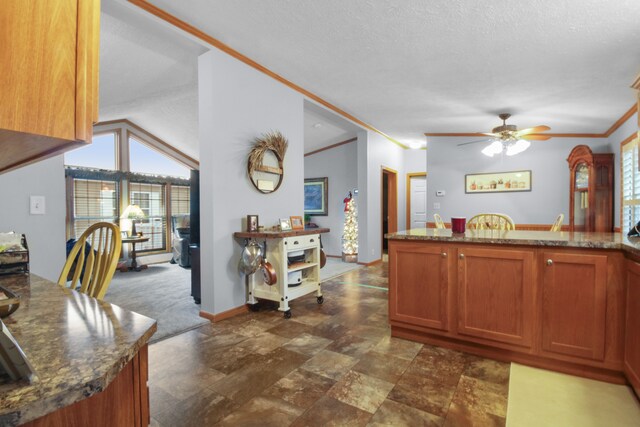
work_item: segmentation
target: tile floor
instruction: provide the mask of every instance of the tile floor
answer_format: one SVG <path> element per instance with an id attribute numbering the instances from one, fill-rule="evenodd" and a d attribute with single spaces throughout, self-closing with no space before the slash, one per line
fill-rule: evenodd
<path id="1" fill-rule="evenodd" d="M 453 351 L 390 337 L 387 315 L 387 270 L 384 264 L 351 272 L 324 283 L 324 305 L 318 305 L 314 294 L 291 302 L 293 318 L 285 320 L 272 303 L 263 304 L 259 312 L 242 315 L 214 324 L 210 324 L 149 346 L 151 416 L 153 426 L 320 426 L 341 425 L 364 426 L 505 426 L 510 365 Z"/>

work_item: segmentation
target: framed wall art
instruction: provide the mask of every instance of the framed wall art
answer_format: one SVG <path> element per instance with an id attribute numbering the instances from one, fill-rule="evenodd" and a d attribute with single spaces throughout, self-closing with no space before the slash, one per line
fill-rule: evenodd
<path id="1" fill-rule="evenodd" d="M 304 180 L 304 211 L 305 215 L 326 216 L 328 215 L 328 177 L 322 178 L 308 178 Z"/>
<path id="2" fill-rule="evenodd" d="M 522 171 L 501 172 L 487 173 L 469 174 L 465 175 L 465 193 L 469 194 L 474 193 L 518 192 L 532 191 L 532 175 L 531 170 L 524 170 Z"/>

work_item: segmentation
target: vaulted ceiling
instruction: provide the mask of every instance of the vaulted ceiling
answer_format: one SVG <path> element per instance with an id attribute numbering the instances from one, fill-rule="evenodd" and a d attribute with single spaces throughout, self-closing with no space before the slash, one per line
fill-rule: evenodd
<path id="1" fill-rule="evenodd" d="M 640 69 L 640 2 L 636 0 L 582 0 L 513 2 L 508 0 L 427 2 L 422 0 L 333 0 L 315 1 L 272 0 L 250 1 L 192 0 L 188 2 L 150 0 L 154 4 L 300 86 L 367 123 L 400 140 L 419 138 L 423 132 L 484 132 L 499 124 L 496 114 L 504 111 L 514 114 L 510 122 L 522 128 L 540 124 L 550 125 L 553 133 L 603 133 L 634 103 L 634 95 L 629 86 Z M 130 33 L 126 48 L 141 77 L 141 95 L 163 113 L 164 95 L 178 100 L 173 107 L 165 107 L 164 115 L 168 117 L 181 105 L 178 98 L 183 88 L 194 91 L 194 68 L 184 67 L 204 49 L 167 28 L 156 29 L 144 38 Z M 106 114 L 120 106 L 136 106 L 138 89 L 130 78 L 117 97 L 124 100 L 118 105 L 106 94 Z M 102 76 L 112 83 L 122 70 L 105 65 L 110 42 L 103 40 Z M 167 88 L 150 82 L 163 77 L 142 78 L 143 70 L 166 72 Z M 155 53 L 156 43 L 150 40 L 161 31 L 176 39 Z M 118 43 L 125 43 L 124 30 L 107 20 L 105 37 L 122 36 Z M 145 32 L 159 23 L 149 20 L 131 26 Z"/>

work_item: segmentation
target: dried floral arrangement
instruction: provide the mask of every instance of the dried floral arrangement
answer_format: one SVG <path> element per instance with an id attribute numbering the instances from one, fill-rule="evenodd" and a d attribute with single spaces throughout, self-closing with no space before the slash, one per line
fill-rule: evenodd
<path id="1" fill-rule="evenodd" d="M 280 163 L 283 161 L 288 147 L 288 140 L 278 131 L 271 131 L 264 134 L 260 137 L 255 138 L 253 147 L 249 155 L 248 162 L 248 173 L 250 177 L 262 164 L 265 153 L 269 150 L 274 152 Z"/>

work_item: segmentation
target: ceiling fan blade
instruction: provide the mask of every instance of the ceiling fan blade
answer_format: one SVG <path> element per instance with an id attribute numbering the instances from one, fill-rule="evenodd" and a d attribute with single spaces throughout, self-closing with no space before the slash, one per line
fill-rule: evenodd
<path id="1" fill-rule="evenodd" d="M 489 142 L 493 141 L 493 139 L 485 139 L 483 140 L 473 141 L 457 144 L 457 146 L 461 146 L 478 143 Z"/>
<path id="2" fill-rule="evenodd" d="M 531 140 L 544 141 L 548 140 L 552 137 L 547 135 L 534 134 L 531 134 L 527 135 L 519 135 L 519 138 L 527 140 Z"/>
<path id="3" fill-rule="evenodd" d="M 489 136 L 497 138 L 500 137 L 500 134 L 494 133 L 481 133 L 479 134 Z"/>
<path id="4" fill-rule="evenodd" d="M 550 127 L 543 125 L 539 125 L 541 126 L 537 126 L 517 131 L 516 134 L 519 136 L 536 133 L 542 132 L 550 130 Z"/>

